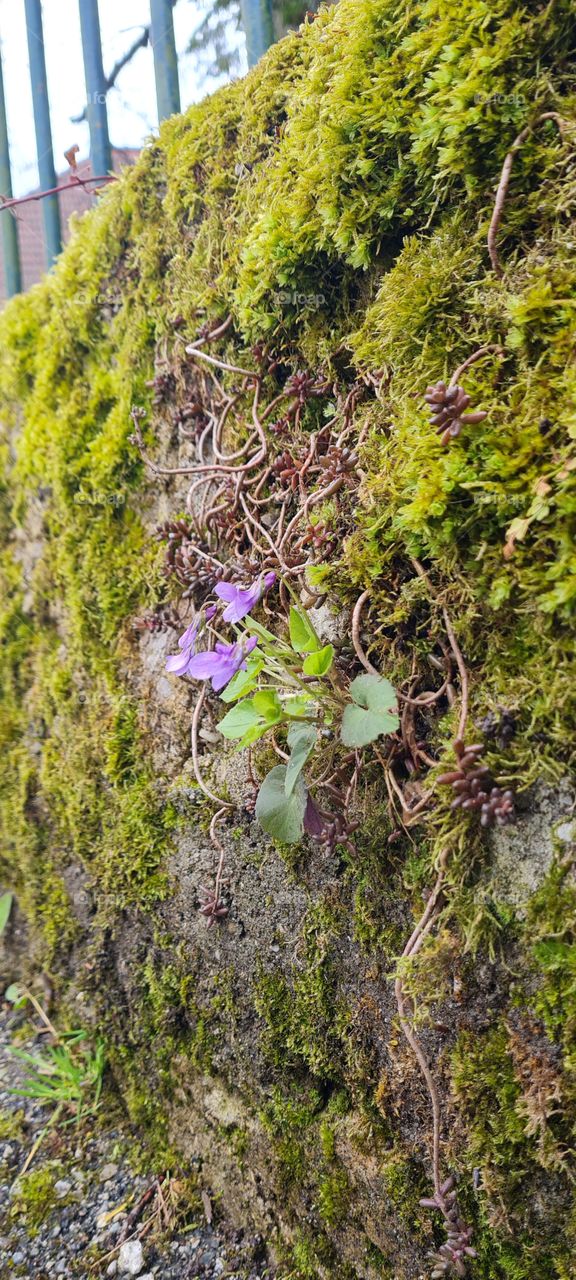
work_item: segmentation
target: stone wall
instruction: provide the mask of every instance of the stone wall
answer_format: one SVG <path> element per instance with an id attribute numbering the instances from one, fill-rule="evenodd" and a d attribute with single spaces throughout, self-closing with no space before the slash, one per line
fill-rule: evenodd
<path id="1" fill-rule="evenodd" d="M 250 76 L 172 120 L 79 226 L 52 275 L 6 309 L 1 321 L 2 484 L 1 873 L 18 901 L 3 942 L 2 973 L 49 979 L 62 1013 L 104 1034 L 111 1071 L 132 1114 L 145 1126 L 161 1160 L 200 1164 L 224 1211 L 263 1230 L 291 1274 L 417 1279 L 445 1237 L 441 1214 L 418 1203 L 432 1195 L 430 1094 L 398 1018 L 397 973 L 438 1094 L 441 1168 L 457 1175 L 461 1213 L 474 1232 L 470 1274 L 492 1280 L 568 1280 L 573 1263 L 574 977 L 576 895 L 572 815 L 574 426 L 573 283 L 574 100 L 569 61 L 574 35 L 570 4 L 342 0 L 272 49 Z M 441 690 L 434 701 L 403 716 L 401 732 L 365 752 L 350 816 L 358 824 L 350 842 L 277 847 L 257 825 L 253 785 L 277 759 L 270 741 L 257 744 L 251 761 L 218 734 L 219 698 L 207 699 L 198 750 L 205 784 L 232 804 L 216 828 L 225 856 L 225 917 L 210 930 L 198 909 L 200 884 L 211 883 L 219 852 L 209 834 L 215 807 L 197 785 L 189 731 L 199 686 L 165 673 L 177 629 L 209 596 L 214 580 L 166 572 L 167 522 L 188 521 L 187 549 L 202 541 L 202 492 L 185 508 L 189 486 L 211 460 L 210 412 L 223 392 L 236 398 L 220 447 L 241 450 L 253 431 L 253 386 L 227 365 L 256 370 L 265 419 L 270 507 L 289 492 L 288 521 L 321 486 L 320 469 L 290 489 L 290 461 L 341 437 L 357 455 L 338 490 L 314 509 L 303 600 L 333 647 L 342 684 L 362 670 L 361 652 L 406 698 Z M 492 773 L 516 794 L 516 824 L 484 832 L 437 779 L 451 767 L 466 680 L 470 686 L 466 741 L 481 741 Z M 459 377 L 481 419 L 443 443 L 422 398 L 428 384 L 448 379 L 472 355 L 478 356 Z M 446 870 L 434 922 L 417 957 L 399 961 L 441 866 Z M 534 126 L 518 150 L 491 257 L 486 241 L 505 154 L 527 124 Z M 185 346 L 201 339 L 220 363 L 211 381 Z M 265 624 L 286 635 L 285 601 L 275 588 Z M 232 570 L 231 546 L 222 529 L 205 546 Z M 314 389 L 298 398 L 289 379 L 302 373 Z M 133 407 L 144 408 L 141 445 L 134 441 Z"/>

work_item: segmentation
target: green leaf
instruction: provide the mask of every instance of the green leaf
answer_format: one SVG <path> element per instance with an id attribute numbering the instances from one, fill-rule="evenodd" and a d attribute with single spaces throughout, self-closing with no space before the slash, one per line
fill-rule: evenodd
<path id="1" fill-rule="evenodd" d="M 314 700 L 312 696 L 304 693 L 298 696 L 286 699 L 283 704 L 283 711 L 285 716 L 290 717 L 301 717 L 307 714 Z"/>
<path id="2" fill-rule="evenodd" d="M 238 747 L 244 747 L 250 745 L 264 735 L 270 727 L 282 720 L 284 713 L 276 691 L 272 690 L 259 690 L 252 698 L 244 699 L 229 710 L 217 726 L 225 738 L 238 740 Z"/>
<path id="3" fill-rule="evenodd" d="M 293 606 L 290 607 L 289 624 L 290 638 L 293 649 L 299 653 L 308 653 L 316 651 L 321 647 L 313 627 L 304 611 Z"/>
<path id="4" fill-rule="evenodd" d="M 237 750 L 251 745 L 265 735 L 270 729 L 270 722 L 260 719 L 256 724 L 249 728 L 237 744 Z"/>
<path id="5" fill-rule="evenodd" d="M 2 934 L 8 922 L 12 906 L 13 898 L 12 893 L 8 892 L 0 896 L 0 935 Z"/>
<path id="6" fill-rule="evenodd" d="M 278 645 L 278 638 L 266 628 L 252 618 L 248 617 L 243 620 L 245 629 L 247 633 L 254 634 L 267 641 L 271 642 L 277 649 Z"/>
<path id="7" fill-rule="evenodd" d="M 217 726 L 221 733 L 228 739 L 242 738 L 248 731 L 261 722 L 261 718 L 254 705 L 254 699 L 246 699 L 230 709 Z"/>
<path id="8" fill-rule="evenodd" d="M 255 686 L 257 678 L 264 665 L 263 657 L 256 652 L 247 661 L 246 670 L 239 670 L 221 693 L 220 696 L 223 702 L 228 703 L 252 691 Z"/>
<path id="9" fill-rule="evenodd" d="M 329 644 L 316 652 L 309 654 L 303 664 L 303 671 L 305 675 L 322 677 L 330 670 L 334 656 L 334 650 L 332 645 Z"/>
<path id="10" fill-rule="evenodd" d="M 300 776 L 296 780 L 296 785 L 288 797 L 285 790 L 287 766 L 279 765 L 273 768 L 264 779 L 258 795 L 255 812 L 263 829 L 274 838 L 286 844 L 295 843 L 301 838 L 307 799 L 307 790 Z"/>
<path id="11" fill-rule="evenodd" d="M 270 724 L 278 723 L 282 716 L 282 707 L 277 692 L 272 689 L 266 689 L 260 691 L 254 695 L 252 702 L 257 712 L 261 716 Z"/>
<path id="12" fill-rule="evenodd" d="M 14 983 L 7 988 L 5 992 L 5 999 L 16 1007 L 21 1007 L 26 1003 L 27 997 L 26 993 L 18 984 Z"/>
<path id="13" fill-rule="evenodd" d="M 365 674 L 357 677 L 350 686 L 350 692 L 355 703 L 347 705 L 344 711 L 341 728 L 341 740 L 345 746 L 362 747 L 384 734 L 390 733 L 398 728 L 399 720 L 396 708 L 396 695 L 393 686 L 385 678 L 375 675 Z"/>
<path id="14" fill-rule="evenodd" d="M 371 712 L 353 704 L 348 704 L 344 710 L 341 727 L 341 741 L 346 746 L 356 748 L 362 747 L 375 740 L 384 730 L 381 723 L 381 717 L 376 713 Z"/>
<path id="15" fill-rule="evenodd" d="M 350 686 L 350 693 L 354 701 L 360 706 L 369 709 L 374 712 L 386 712 L 392 709 L 396 710 L 396 693 L 391 683 L 383 677 L 369 674 L 357 676 Z M 398 724 L 398 719 L 396 714 L 396 720 L 395 729 Z"/>
<path id="16" fill-rule="evenodd" d="M 291 795 L 301 772 L 316 742 L 316 729 L 310 725 L 301 725 L 292 724 L 288 732 L 287 738 L 291 753 L 289 762 L 286 768 L 285 781 L 285 791 L 287 797 Z"/>

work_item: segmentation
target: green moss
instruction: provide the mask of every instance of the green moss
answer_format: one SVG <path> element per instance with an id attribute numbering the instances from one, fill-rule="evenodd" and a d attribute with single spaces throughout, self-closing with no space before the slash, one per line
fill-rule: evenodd
<path id="1" fill-rule="evenodd" d="M 482 1036 L 462 1034 L 453 1058 L 453 1086 L 467 1123 L 467 1141 L 463 1159 L 467 1168 L 481 1168 L 483 1193 L 473 1211 L 479 1215 L 480 1276 L 528 1278 L 534 1271 L 550 1280 L 562 1275 L 571 1255 L 572 1243 L 562 1235 L 562 1225 L 574 1213 L 573 1190 L 561 1175 L 564 1165 L 563 1147 L 571 1127 L 564 1128 L 557 1078 L 552 1078 L 550 1068 L 538 1055 L 523 1053 L 519 1061 L 518 1042 L 509 1028 L 498 1026 Z M 539 1181 L 539 1171 L 546 1169 L 547 1223 L 542 1223 L 532 1201 L 527 1203 L 524 1194 L 528 1179 Z M 494 1214 L 497 1203 L 504 1230 L 493 1230 L 487 1208 Z"/>
<path id="2" fill-rule="evenodd" d="M 25 1218 L 26 1228 L 30 1236 L 36 1235 L 41 1225 L 59 1202 L 54 1188 L 57 1180 L 62 1174 L 62 1168 L 44 1167 L 24 1174 L 18 1180 L 11 1204 L 11 1215 Z"/>
<path id="3" fill-rule="evenodd" d="M 223 1125 L 219 1127 L 219 1132 L 226 1142 L 232 1151 L 241 1170 L 244 1169 L 246 1157 L 250 1149 L 250 1135 L 247 1129 L 235 1124 L 225 1126 Z"/>
<path id="4" fill-rule="evenodd" d="M 335 1156 L 335 1136 L 333 1127 L 325 1120 L 320 1127 L 320 1140 L 323 1156 L 328 1161 L 332 1161 Z"/>
<path id="5" fill-rule="evenodd" d="M 288 1247 L 284 1246 L 278 1251 L 289 1272 L 300 1280 L 312 1280 L 328 1271 L 337 1280 L 357 1280 L 357 1274 L 352 1266 L 339 1257 L 325 1234 L 320 1231 L 316 1232 L 303 1228 L 295 1232 Z"/>
<path id="6" fill-rule="evenodd" d="M 316 1118 L 322 1109 L 322 1098 L 317 1090 L 305 1088 L 297 1089 L 294 1085 L 287 1093 L 278 1088 L 273 1089 L 260 1115 L 264 1127 L 271 1139 L 275 1158 L 283 1186 L 293 1189 L 309 1176 L 312 1137 Z"/>
<path id="7" fill-rule="evenodd" d="M 319 1260 L 314 1240 L 303 1231 L 297 1233 L 288 1254 L 289 1262 L 293 1268 L 295 1275 L 303 1280 L 315 1280 L 318 1274 Z"/>
<path id="8" fill-rule="evenodd" d="M 569 861 L 554 865 L 540 890 L 532 897 L 529 908 L 525 936 L 539 971 L 539 984 L 534 1001 L 534 1007 L 543 1021 L 552 1040 L 561 1046 L 565 1070 L 574 1078 L 576 1074 L 576 890 L 572 882 Z"/>
<path id="9" fill-rule="evenodd" d="M 170 596 L 145 521 L 158 492 L 130 439 L 132 406 L 153 409 L 145 429 L 149 451 L 162 457 L 170 439 L 172 402 L 151 408 L 154 362 L 168 360 L 179 396 L 187 381 L 183 345 L 207 320 L 233 318 L 221 349 L 242 363 L 254 339 L 271 341 L 289 367 L 324 371 L 345 395 L 359 376 L 368 390 L 355 406 L 350 439 L 362 433 L 360 491 L 350 491 L 340 531 L 337 501 L 316 515 L 334 522 L 341 547 L 313 575 L 345 609 L 370 586 L 364 619 L 371 659 L 405 689 L 416 673 L 426 688 L 445 635 L 443 605 L 450 612 L 470 673 L 471 723 L 503 704 L 514 712 L 518 732 L 505 754 L 490 750 L 489 765 L 522 790 L 540 775 L 555 782 L 571 765 L 576 686 L 571 622 L 575 598 L 574 513 L 573 230 L 568 223 L 574 196 L 570 132 L 539 123 L 516 156 L 497 244 L 506 274 L 491 272 L 485 240 L 501 165 L 514 137 L 543 110 L 574 119 L 571 0 L 520 7 L 513 0 L 342 0 L 270 51 L 248 77 L 172 120 L 89 216 L 78 220 L 71 242 L 44 283 L 7 306 L 0 320 L 0 642 L 0 746 L 0 871 L 46 944 L 40 962 L 55 972 L 85 939 L 71 886 L 79 876 L 90 898 L 93 963 L 113 1059 L 133 1109 L 165 1142 L 165 1100 L 174 1087 L 173 1062 L 183 1055 L 199 1073 L 217 1070 L 219 1041 L 234 1055 L 242 1030 L 231 979 L 212 980 L 166 940 L 135 960 L 137 1000 L 129 1014 L 112 992 L 105 955 L 130 922 L 150 940 L 158 902 L 170 893 L 167 867 L 177 820 L 168 777 L 160 775 L 134 673 L 141 663 L 132 628 L 134 616 Z M 366 763 L 359 802 L 367 814 L 354 854 L 341 849 L 329 869 L 338 885 L 311 901 L 291 969 L 261 963 L 254 993 L 269 1084 L 293 1141 L 280 1151 L 279 1119 L 267 1117 L 288 1185 L 305 1170 L 305 1142 L 315 1140 L 314 1193 L 337 1231 L 336 1098 L 364 1109 L 372 1142 L 378 1117 L 369 1101 L 383 1072 L 374 1043 L 385 1023 L 370 984 L 388 981 L 441 849 L 451 850 L 443 925 L 456 950 L 499 956 L 512 945 L 518 981 L 562 1063 L 561 1113 L 529 1133 L 526 1091 L 505 1020 L 513 1003 L 510 974 L 497 969 L 502 1021 L 460 1038 L 453 1062 L 455 1100 L 465 1134 L 458 1159 L 468 1176 L 476 1162 L 486 1173 L 486 1196 L 477 1209 L 480 1274 L 522 1280 L 530 1271 L 564 1277 L 561 1247 L 541 1223 L 520 1221 L 523 1170 L 535 1190 L 574 1122 L 574 892 L 565 868 L 555 868 L 521 923 L 491 898 L 489 846 L 437 790 L 429 818 L 397 839 L 378 765 Z M 487 416 L 444 448 L 423 406 L 422 391 L 484 345 L 499 346 L 463 374 L 466 391 Z M 450 950 L 440 939 L 406 975 L 423 1014 L 448 987 Z M 412 1154 L 395 1145 L 385 1175 L 398 1214 L 416 1215 Z M 442 770 L 456 726 L 455 707 L 417 722 Z M 303 1275 L 338 1267 L 323 1234 L 295 1245 L 295 1265 Z M 489 1172 L 522 1243 L 506 1241 L 486 1209 Z M 361 969 L 367 1001 L 351 1012 L 343 961 Z M 317 431 L 327 404 L 315 401 L 304 414 L 305 429 Z M 290 859 L 294 876 L 314 884 L 301 848 Z M 413 556 L 425 560 L 435 594 L 413 573 Z M 142 1063 L 152 1061 L 155 1089 L 142 1087 Z M 567 1203 L 559 1168 L 553 1190 L 558 1205 Z M 285 296 L 294 290 L 314 298 L 298 306 Z M 385 1124 L 399 1124 L 390 1104 Z"/>
<path id="10" fill-rule="evenodd" d="M 331 949 L 342 925 L 340 910 L 333 902 L 320 900 L 311 906 L 305 918 L 301 935 L 303 963 L 294 969 L 290 982 L 281 970 L 262 971 L 255 988 L 255 1008 L 264 1021 L 262 1040 L 264 1052 L 279 1069 L 289 1070 L 300 1063 L 305 1065 L 314 1077 L 329 1080 L 339 1079 L 342 1068 L 343 1040 L 346 1034 L 347 1012 L 338 994 Z"/>
<path id="11" fill-rule="evenodd" d="M 428 1227 L 428 1223 L 425 1219 L 419 1204 L 421 1198 L 429 1194 L 429 1186 L 424 1169 L 415 1159 L 408 1156 L 400 1149 L 386 1156 L 382 1168 L 386 1196 L 390 1199 L 400 1220 L 407 1224 L 413 1232 L 423 1234 L 423 1226 Z"/>
<path id="12" fill-rule="evenodd" d="M 0 1141 L 10 1142 L 11 1141 L 22 1141 L 24 1130 L 23 1126 L 24 1118 L 23 1110 L 13 1111 L 5 1109 L 0 1109 Z"/>
<path id="13" fill-rule="evenodd" d="M 394 957 L 401 948 L 402 930 L 398 923 L 390 920 L 390 911 L 401 888 L 397 871 L 398 852 L 388 841 L 393 829 L 388 812 L 377 800 L 377 792 L 374 786 L 374 809 L 367 814 L 355 841 L 354 852 L 345 849 L 342 854 L 346 867 L 345 880 L 350 884 L 353 894 L 354 937 L 366 955 Z"/>
<path id="14" fill-rule="evenodd" d="M 349 1179 L 344 1169 L 340 1168 L 321 1178 L 318 1185 L 318 1210 L 320 1217 L 328 1227 L 342 1225 L 349 1207 L 351 1196 L 351 1191 Z"/>
<path id="15" fill-rule="evenodd" d="M 502 1168 L 506 1169 L 506 1181 L 510 1178 L 516 1181 L 522 1178 L 526 1141 L 525 1126 L 517 1106 L 520 1096 L 520 1087 L 516 1079 L 505 1029 L 498 1028 L 480 1038 L 475 1035 L 461 1037 L 453 1061 L 453 1079 L 455 1091 L 469 1118 L 470 1124 L 466 1155 L 467 1163 L 471 1166 L 478 1164 L 493 1169 Z M 513 1191 L 512 1182 L 508 1190 Z"/>

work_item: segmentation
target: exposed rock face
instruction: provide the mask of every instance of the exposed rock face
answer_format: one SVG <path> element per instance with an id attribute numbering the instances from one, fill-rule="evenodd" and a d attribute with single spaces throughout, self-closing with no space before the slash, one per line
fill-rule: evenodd
<path id="1" fill-rule="evenodd" d="M 527 797 L 527 805 L 514 825 L 497 830 L 493 837 L 493 861 L 491 865 L 489 883 L 494 897 L 513 908 L 520 918 L 525 918 L 527 905 L 533 895 L 545 881 L 557 854 L 563 846 L 569 857 L 574 844 L 574 824 L 571 816 L 574 811 L 575 796 L 572 787 L 566 781 L 555 787 L 537 783 Z"/>
<path id="2" fill-rule="evenodd" d="M 452 1169 L 477 1256 L 466 1263 L 484 1280 L 564 1280 L 572 1274 L 574 1072 L 576 888 L 572 863 L 573 595 L 573 239 L 573 102 L 566 83 L 575 25 L 568 0 L 549 6 L 388 0 L 344 0 L 274 48 L 249 77 L 175 119 L 86 218 L 46 283 L 8 307 L 1 323 L 0 398 L 5 431 L 1 525 L 2 637 L 0 825 L 3 880 L 19 902 L 3 941 L 3 969 L 46 970 L 61 1006 L 105 1035 L 110 1062 L 128 1105 L 162 1151 L 197 1163 L 230 1213 L 266 1232 L 293 1273 L 417 1279 L 444 1238 L 440 1217 L 418 1202 L 431 1197 L 432 1100 L 397 1015 L 396 974 L 436 1086 L 443 1177 Z M 193 609 L 206 602 L 218 575 L 173 557 L 179 533 L 157 527 L 188 520 L 185 552 L 255 562 L 289 576 L 300 562 L 267 558 L 282 509 L 285 531 L 295 520 L 306 565 L 301 594 L 344 682 L 362 671 L 361 653 L 403 693 L 401 730 L 364 754 L 348 815 L 358 822 L 352 844 L 275 847 L 254 819 L 254 787 L 277 757 L 269 738 L 238 754 L 217 731 L 223 704 L 208 696 L 198 739 L 199 765 L 208 788 L 230 805 L 218 821 L 228 913 L 210 930 L 199 910 L 201 884 L 211 884 L 220 853 L 209 833 L 216 807 L 199 787 L 191 753 L 191 719 L 199 686 L 166 673 L 165 663 Z M 486 833 L 435 778 L 450 769 L 467 678 L 470 690 L 466 742 L 483 741 L 492 776 L 518 793 L 518 824 Z M 246 458 L 259 420 L 264 439 L 250 538 L 243 523 L 239 481 L 201 481 L 218 453 Z M 422 397 L 457 374 L 474 418 L 443 443 Z M 510 188 L 488 252 L 486 237 L 505 154 L 528 121 L 535 127 L 514 158 Z M 398 960 L 428 902 L 433 923 L 418 954 Z M 265 625 L 286 635 L 286 601 L 277 590 Z M 185 346 L 202 338 L 215 354 L 210 374 Z M 342 765 L 331 802 L 350 788 L 350 760 Z M 446 868 L 440 897 L 429 899 L 439 864 Z"/>

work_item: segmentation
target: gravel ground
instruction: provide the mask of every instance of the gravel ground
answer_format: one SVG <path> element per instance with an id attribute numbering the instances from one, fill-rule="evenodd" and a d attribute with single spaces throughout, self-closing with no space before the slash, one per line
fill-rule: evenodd
<path id="1" fill-rule="evenodd" d="M 58 1276 L 94 1280 L 109 1276 L 139 1276 L 141 1280 L 216 1280 L 223 1275 L 241 1280 L 272 1280 L 263 1239 L 233 1230 L 220 1221 L 208 1223 L 213 1208 L 205 1189 L 195 1205 L 183 1183 L 184 1175 L 171 1174 L 163 1183 L 161 1193 L 154 1173 L 133 1172 L 143 1167 L 143 1147 L 138 1136 L 122 1118 L 117 1102 L 102 1098 L 97 1123 L 87 1122 L 78 1129 L 74 1124 L 49 1130 L 25 1175 L 19 1176 L 29 1154 L 46 1125 L 50 1112 L 32 1100 L 16 1096 L 11 1090 L 22 1087 L 27 1068 L 10 1052 L 14 1045 L 33 1052 L 43 1040 L 32 1031 L 22 1012 L 4 1011 L 0 1013 L 0 1278 L 25 1277 L 31 1280 L 54 1280 Z M 31 1201 L 30 1189 L 40 1184 L 44 1194 Z M 113 1114 L 109 1128 L 104 1122 L 105 1114 Z"/>

